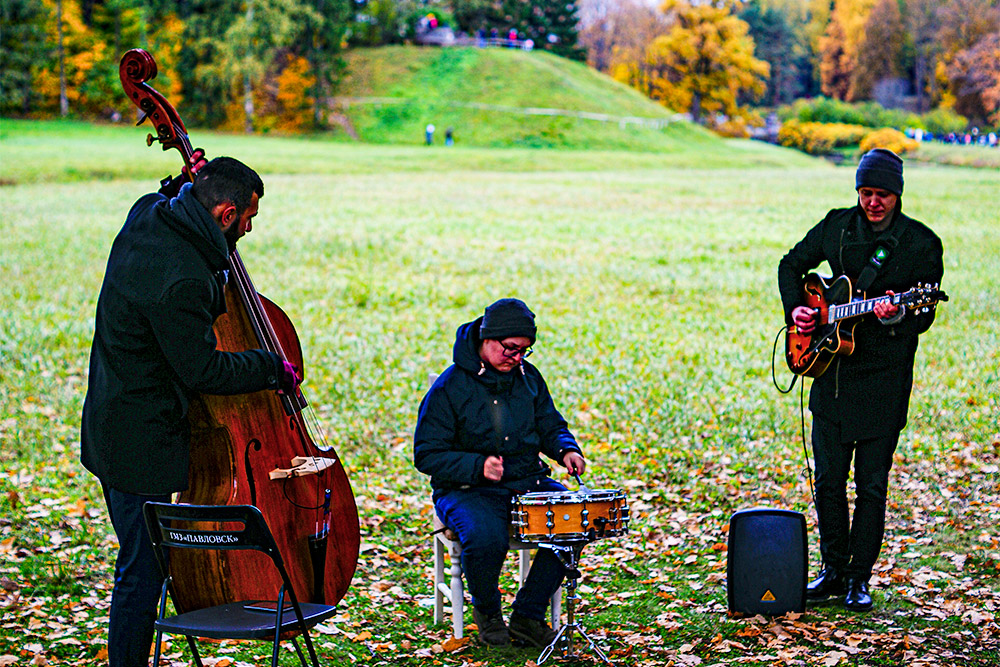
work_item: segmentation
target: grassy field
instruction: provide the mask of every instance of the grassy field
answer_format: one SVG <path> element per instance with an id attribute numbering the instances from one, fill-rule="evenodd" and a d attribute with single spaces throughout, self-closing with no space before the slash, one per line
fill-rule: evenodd
<path id="1" fill-rule="evenodd" d="M 619 665 L 999 665 L 996 610 L 1000 608 L 1000 432 L 998 412 L 1000 238 L 996 232 L 1000 171 L 919 165 L 906 168 L 905 211 L 935 228 L 945 245 L 947 303 L 921 342 L 910 414 L 891 479 L 887 540 L 873 580 L 876 610 L 859 617 L 833 605 L 778 619 L 736 619 L 726 614 L 725 570 L 728 518 L 734 510 L 760 505 L 804 511 L 810 524 L 811 567 L 819 562 L 799 430 L 799 392 L 780 395 L 771 383 L 771 345 L 782 324 L 775 274 L 777 261 L 829 208 L 852 204 L 854 171 L 753 142 L 729 142 L 662 153 L 378 146 L 198 133 L 209 153 L 241 156 L 264 174 L 267 196 L 241 251 L 260 291 L 282 306 L 296 324 L 306 356 L 307 393 L 351 476 L 362 517 L 363 549 L 353 587 L 318 640 L 326 665 L 526 665 L 539 656 L 530 650 L 493 651 L 448 643 L 449 626 L 431 624 L 430 507 L 427 480 L 412 469 L 410 437 L 428 375 L 447 366 L 455 329 L 497 297 L 519 295 L 537 312 L 540 332 L 533 357 L 590 460 L 588 486 L 627 488 L 635 517 L 628 537 L 595 543 L 585 551 L 584 625 Z M 78 464 L 78 431 L 95 305 L 108 250 L 130 204 L 176 166 L 177 158 L 144 148 L 140 129 L 3 121 L 0 125 L 0 245 L 0 624 L 0 656 L 13 656 L 17 664 L 100 665 L 114 541 L 97 482 Z M 234 664 L 254 664 L 267 648 L 228 643 L 220 649 Z M 168 652 L 175 664 L 189 664 L 179 641 Z M 779 384 L 790 380 L 778 358 Z"/>
<path id="2" fill-rule="evenodd" d="M 541 51 L 528 52 L 516 49 L 430 48 L 395 46 L 353 50 L 346 55 L 348 74 L 338 90 L 338 108 L 358 136 L 365 141 L 400 144 L 423 144 L 425 125 L 434 123 L 437 143 L 443 143 L 446 128 L 452 127 L 458 144 L 497 147 L 578 147 L 663 152 L 682 152 L 693 147 L 719 143 L 708 131 L 686 122 L 671 122 L 661 129 L 620 125 L 617 119 L 628 117 L 670 121 L 676 114 L 629 87 L 585 65 Z M 612 122 L 574 116 L 525 114 L 527 108 L 602 114 L 614 118 Z"/>

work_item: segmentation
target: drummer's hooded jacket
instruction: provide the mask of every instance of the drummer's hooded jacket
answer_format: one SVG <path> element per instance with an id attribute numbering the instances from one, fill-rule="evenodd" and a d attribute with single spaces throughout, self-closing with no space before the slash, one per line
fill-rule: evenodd
<path id="1" fill-rule="evenodd" d="M 517 493 L 531 492 L 552 470 L 541 458 L 540 453 L 559 463 L 568 451 L 581 452 L 563 417 L 555 407 L 545 381 L 537 368 L 523 359 L 520 368 L 503 374 L 481 360 L 478 351 L 481 341 L 479 332 L 483 317 L 458 327 L 453 354 L 453 364 L 439 376 L 421 403 L 414 438 L 414 462 L 419 471 L 430 476 L 435 498 L 444 491 L 460 488 L 501 488 Z M 500 482 L 493 482 L 482 477 L 485 461 L 491 454 L 503 457 L 504 474 Z"/>

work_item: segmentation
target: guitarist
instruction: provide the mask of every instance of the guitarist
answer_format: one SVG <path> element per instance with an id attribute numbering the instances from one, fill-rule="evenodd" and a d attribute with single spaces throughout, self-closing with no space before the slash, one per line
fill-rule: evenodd
<path id="1" fill-rule="evenodd" d="M 807 588 L 807 597 L 815 600 L 844 596 L 846 609 L 867 612 L 874 604 L 867 584 L 880 551 L 884 532 L 888 477 L 900 433 L 906 422 L 918 336 L 930 327 L 935 312 L 907 312 L 905 307 L 881 302 L 854 327 L 854 354 L 837 356 L 830 368 L 813 382 L 808 405 L 813 416 L 812 443 L 816 474 L 816 500 L 823 568 Z M 833 210 L 778 262 L 778 284 L 787 323 L 806 335 L 818 327 L 817 313 L 804 305 L 804 276 L 826 260 L 834 276 L 847 275 L 857 287 L 871 295 L 892 294 L 915 287 L 918 283 L 939 284 L 943 275 L 942 242 L 926 225 L 902 214 L 903 162 L 893 151 L 875 148 L 862 157 L 856 172 L 857 205 Z M 853 521 L 849 515 L 847 483 L 853 458 L 856 493 Z"/>

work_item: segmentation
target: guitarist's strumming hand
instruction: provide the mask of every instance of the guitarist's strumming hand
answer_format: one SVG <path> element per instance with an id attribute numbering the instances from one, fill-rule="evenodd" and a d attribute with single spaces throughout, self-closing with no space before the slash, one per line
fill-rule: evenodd
<path id="1" fill-rule="evenodd" d="M 873 307 L 873 312 L 878 318 L 883 320 L 892 318 L 898 313 L 900 309 L 898 305 L 891 302 L 891 300 L 887 300 L 876 303 Z M 885 295 L 891 297 L 895 295 L 894 291 L 888 290 Z"/>
<path id="2" fill-rule="evenodd" d="M 798 306 L 792 312 L 792 319 L 798 333 L 803 334 L 811 334 L 815 328 L 817 312 L 815 309 L 804 306 Z"/>

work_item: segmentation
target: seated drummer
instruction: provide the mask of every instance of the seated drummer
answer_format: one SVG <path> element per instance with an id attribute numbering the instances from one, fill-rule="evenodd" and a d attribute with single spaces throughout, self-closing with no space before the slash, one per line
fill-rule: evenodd
<path id="1" fill-rule="evenodd" d="M 580 449 L 553 401 L 541 373 L 526 361 L 536 337 L 535 316 L 523 301 L 506 297 L 487 307 L 483 316 L 458 328 L 453 353 L 453 364 L 442 373 L 420 404 L 414 442 L 414 463 L 421 472 L 430 475 L 436 514 L 457 536 L 462 548 L 462 563 L 482 644 L 501 647 L 514 640 L 531 646 L 546 647 L 556 636 L 545 620 L 548 602 L 565 577 L 565 568 L 552 550 L 539 548 L 526 581 L 513 602 L 509 628 L 504 621 L 498 584 L 502 565 L 508 551 L 511 500 L 514 495 L 530 492 L 566 491 L 566 487 L 548 477 L 551 470 L 540 458 L 541 453 L 565 466 L 571 474 L 583 474 L 586 464 Z"/>

